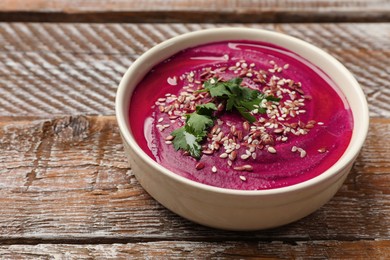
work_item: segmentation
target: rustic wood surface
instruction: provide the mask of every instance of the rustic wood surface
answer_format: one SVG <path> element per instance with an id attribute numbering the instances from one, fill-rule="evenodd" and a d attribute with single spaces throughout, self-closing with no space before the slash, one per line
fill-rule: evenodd
<path id="1" fill-rule="evenodd" d="M 110 24 L 0 23 L 0 258 L 37 259 L 55 258 L 97 259 L 134 257 L 141 258 L 202 258 L 206 256 L 218 258 L 309 258 L 390 259 L 390 50 L 390 23 L 342 23 L 246 24 L 176 23 Z M 275 229 L 253 232 L 230 232 L 212 229 L 197 225 L 173 214 L 155 201 L 140 187 L 126 161 L 114 115 L 114 101 L 116 88 L 127 67 L 148 48 L 170 37 L 190 31 L 221 26 L 241 26 L 270 29 L 301 38 L 324 49 L 344 63 L 358 79 L 369 101 L 371 123 L 367 141 L 344 185 L 332 200 L 313 214 L 297 222 Z M 370 5 L 365 1 L 344 1 L 364 5 Z M 53 11 L 67 9 L 57 5 Z M 26 5 L 26 9 L 33 10 L 34 6 Z M 30 4 L 47 2 L 31 1 Z"/>
<path id="2" fill-rule="evenodd" d="M 288 1 L 262 0 L 241 1 L 233 0 L 217 0 L 213 1 L 205 0 L 131 0 L 74 0 L 70 1 L 58 0 L 1 0 L 0 5 L 0 21 L 21 21 L 80 22 L 196 22 L 200 23 L 207 22 L 315 22 L 369 22 L 390 21 L 390 0 L 353 0 L 331 1 L 307 0 L 292 0 Z"/>
<path id="3" fill-rule="evenodd" d="M 96 245 L 92 244 L 78 245 L 63 244 L 59 245 L 48 244 L 32 245 L 22 245 L 0 246 L 0 254 L 5 258 L 30 259 L 122 259 L 131 257 L 138 259 L 204 259 L 206 255 L 210 259 L 326 259 L 385 259 L 390 253 L 390 243 L 387 241 L 361 241 L 357 242 L 351 241 L 344 242 L 332 241 L 311 241 L 287 243 L 278 241 L 268 242 L 251 242 L 239 241 L 209 242 L 177 241 L 161 241 L 157 242 L 141 242 L 109 245 L 105 244 Z"/>
<path id="4" fill-rule="evenodd" d="M 113 115 L 115 92 L 120 79 L 128 67 L 138 56 L 157 43 L 179 34 L 206 28 L 229 26 L 244 26 L 238 24 L 72 24 L 9 23 L 0 23 L 0 85 L 0 116 L 48 116 L 82 114 L 95 115 Z M 305 40 L 325 50 L 338 59 L 356 76 L 368 98 L 371 116 L 376 117 L 390 117 L 390 91 L 389 87 L 390 77 L 390 23 L 372 23 L 370 24 L 244 24 L 248 27 L 269 29 L 288 34 Z"/>
<path id="5" fill-rule="evenodd" d="M 1 204 L 0 225 L 0 242 L 5 243 L 17 241 L 27 243 L 53 241 L 94 242 L 103 241 L 107 242 L 171 240 L 204 240 L 208 241 L 241 240 L 278 240 L 287 241 L 348 240 L 385 240 L 389 238 L 390 208 L 390 173 L 390 119 L 373 119 L 367 141 L 352 171 L 344 185 L 334 198 L 317 212 L 302 220 L 284 227 L 260 232 L 231 232 L 219 231 L 196 225 L 177 216 L 167 210 L 152 199 L 137 182 L 127 164 L 114 116 L 76 116 L 51 119 L 24 118 L 19 121 L 15 120 L 0 124 L 0 200 Z"/>

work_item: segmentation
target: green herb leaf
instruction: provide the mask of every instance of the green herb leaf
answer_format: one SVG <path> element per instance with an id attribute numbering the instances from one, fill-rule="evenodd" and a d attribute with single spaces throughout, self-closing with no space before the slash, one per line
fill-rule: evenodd
<path id="1" fill-rule="evenodd" d="M 217 109 L 216 105 L 213 103 L 205 103 L 207 104 L 202 104 L 197 106 L 196 109 L 196 111 L 198 114 L 210 116 L 211 118 L 213 111 L 216 111 Z"/>
<path id="2" fill-rule="evenodd" d="M 201 115 L 200 115 L 196 112 L 193 113 L 188 115 L 187 114 L 186 126 L 185 126 L 187 131 L 192 133 L 196 135 L 199 135 L 209 127 L 213 125 L 213 120 L 209 117 L 211 116 Z"/>
<path id="3" fill-rule="evenodd" d="M 214 124 L 212 117 L 212 112 L 218 109 L 214 103 L 205 103 L 207 104 L 198 105 L 196 108 L 196 112 L 186 115 L 186 124 L 182 127 L 173 131 L 171 134 L 174 138 L 172 142 L 176 150 L 180 149 L 189 152 L 191 156 L 198 159 L 201 155 L 201 147 L 200 143 L 203 140 L 207 133 L 206 130 Z"/>
<path id="4" fill-rule="evenodd" d="M 222 82 L 217 82 L 217 79 L 214 78 L 204 83 L 204 88 L 207 89 L 212 97 L 221 97 L 225 95 L 229 95 L 231 94 L 229 90 L 227 89 L 225 84 Z"/>
<path id="5" fill-rule="evenodd" d="M 230 111 L 234 108 L 247 120 L 252 123 L 257 119 L 250 113 L 256 109 L 257 109 L 258 113 L 264 113 L 267 111 L 263 108 L 259 108 L 261 103 L 265 98 L 268 101 L 278 101 L 281 99 L 271 96 L 266 96 L 257 90 L 246 87 L 241 86 L 243 79 L 241 78 L 234 78 L 228 81 L 224 82 L 217 82 L 215 78 L 204 83 L 205 88 L 209 90 L 211 97 L 217 97 L 227 99 L 226 110 Z M 214 81 L 214 84 L 210 83 Z"/>
<path id="6" fill-rule="evenodd" d="M 188 151 L 192 157 L 196 158 L 200 158 L 201 154 L 201 147 L 199 143 L 199 137 L 195 136 L 194 134 L 190 133 L 185 130 L 185 127 L 182 127 L 175 130 L 170 134 L 175 137 L 172 142 L 175 149 L 177 150 L 181 149 L 182 150 Z"/>
<path id="7" fill-rule="evenodd" d="M 241 106 L 235 106 L 235 107 L 242 116 L 251 123 L 255 122 L 256 120 L 256 119 L 253 115 L 249 113 L 247 109 Z"/>
<path id="8" fill-rule="evenodd" d="M 230 88 L 232 87 L 239 86 L 240 86 L 243 80 L 243 78 L 237 77 L 235 78 L 234 78 L 230 80 L 225 82 L 226 86 Z"/>
<path id="9" fill-rule="evenodd" d="M 268 101 L 279 102 L 280 100 L 281 99 L 273 96 L 267 96 L 264 98 Z"/>
<path id="10" fill-rule="evenodd" d="M 226 106 L 226 108 L 227 111 L 231 111 L 235 103 L 235 101 L 237 97 L 238 96 L 232 95 L 228 98 Z"/>

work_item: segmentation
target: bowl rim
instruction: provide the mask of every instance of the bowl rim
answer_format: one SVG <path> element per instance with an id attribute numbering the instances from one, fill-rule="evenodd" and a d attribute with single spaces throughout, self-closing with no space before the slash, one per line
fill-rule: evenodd
<path id="1" fill-rule="evenodd" d="M 186 185 L 206 191 L 225 194 L 247 196 L 272 195 L 293 192 L 311 187 L 334 177 L 348 165 L 354 161 L 365 141 L 368 132 L 369 122 L 369 118 L 368 105 L 363 91 L 359 84 L 348 69 L 335 58 L 323 50 L 303 40 L 278 32 L 262 29 L 242 27 L 221 27 L 217 28 L 203 29 L 196 31 L 190 32 L 175 36 L 156 45 L 145 52 L 131 64 L 122 78 L 118 87 L 115 102 L 115 106 L 117 122 L 123 139 L 134 151 L 141 159 L 155 170 L 176 181 Z M 126 103 L 130 104 L 131 93 L 127 93 L 129 86 L 129 80 L 142 63 L 166 47 L 171 46 L 177 43 L 198 37 L 204 37 L 208 35 L 224 34 L 238 35 L 244 33 L 249 34 L 261 34 L 268 37 L 279 38 L 300 45 L 304 48 L 316 52 L 329 61 L 344 75 L 346 80 L 352 85 L 363 112 L 359 117 L 361 121 L 361 126 L 358 130 L 354 121 L 353 133 L 349 144 L 339 160 L 324 172 L 317 176 L 308 180 L 295 184 L 283 187 L 260 190 L 242 190 L 217 187 L 197 182 L 186 178 L 167 169 L 159 164 L 147 155 L 140 147 L 131 133 L 130 124 L 127 124 L 125 116 L 129 113 L 125 111 Z M 150 68 L 162 61 L 157 59 L 156 62 L 150 66 Z M 352 144 L 352 138 L 357 135 L 356 131 L 360 132 Z M 202 44 L 212 43 L 217 41 L 209 41 Z M 189 48 L 200 44 L 195 44 L 185 48 Z M 313 65 L 321 68 L 317 63 Z M 355 119 L 354 111 L 352 111 L 353 116 Z M 182 48 L 177 50 L 178 53 Z M 141 80 L 144 76 L 146 75 L 142 75 Z"/>

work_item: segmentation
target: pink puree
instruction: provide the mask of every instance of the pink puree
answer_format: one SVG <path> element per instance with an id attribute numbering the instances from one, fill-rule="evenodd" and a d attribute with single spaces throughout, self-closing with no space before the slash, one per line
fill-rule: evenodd
<path id="1" fill-rule="evenodd" d="M 140 146 L 150 157 L 163 166 L 177 174 L 201 183 L 224 188 L 250 190 L 270 189 L 292 185 L 308 180 L 322 173 L 334 164 L 341 156 L 349 144 L 352 133 L 353 122 L 352 115 L 347 102 L 334 85 L 320 70 L 297 55 L 277 46 L 257 42 L 237 41 L 233 43 L 221 42 L 200 46 L 183 51 L 154 67 L 139 84 L 131 99 L 130 115 L 131 130 Z M 300 115 L 293 120 L 301 119 L 304 123 L 312 120 L 325 123 L 322 125 L 316 124 L 308 134 L 297 136 L 290 134 L 287 142 L 279 142 L 275 144 L 276 154 L 269 153 L 266 149 L 257 151 L 257 156 L 255 160 L 251 158 L 244 163 L 240 158 L 233 162 L 233 166 L 248 163 L 253 166 L 253 172 L 237 171 L 227 165 L 226 160 L 219 158 L 222 149 L 211 156 L 203 155 L 200 160 L 206 166 L 201 170 L 196 170 L 195 166 L 198 161 L 190 156 L 184 156 L 181 151 L 175 151 L 173 146 L 165 143 L 165 137 L 182 124 L 171 124 L 166 114 L 161 114 L 155 104 L 156 100 L 169 93 L 178 95 L 184 83 L 178 80 L 178 86 L 173 86 L 167 83 L 167 77 L 179 76 L 190 71 L 200 72 L 203 67 L 210 67 L 233 66 L 237 61 L 244 59 L 248 63 L 256 63 L 256 67 L 267 70 L 273 67 L 268 63 L 272 60 L 281 66 L 289 63 L 289 68 L 276 75 L 302 83 L 302 88 L 306 94 L 312 96 L 312 101 L 306 101 L 306 113 Z M 235 113 L 225 113 L 220 119 L 226 122 L 230 121 L 236 124 L 238 129 L 242 129 L 243 119 Z M 165 118 L 162 124 L 170 124 L 168 128 L 161 132 L 156 128 L 157 120 L 161 117 Z M 302 147 L 308 154 L 302 159 L 298 153 L 291 152 L 292 146 Z M 224 76 L 228 78 L 237 77 L 227 70 Z M 324 154 L 317 151 L 324 147 L 328 150 Z M 216 173 L 211 172 L 213 165 L 218 169 Z M 226 53 L 231 58 L 227 61 L 223 58 Z M 228 126 L 222 125 L 222 130 L 228 131 Z M 246 180 L 241 180 L 238 176 L 244 176 Z M 244 147 L 242 151 L 238 154 L 245 153 Z"/>

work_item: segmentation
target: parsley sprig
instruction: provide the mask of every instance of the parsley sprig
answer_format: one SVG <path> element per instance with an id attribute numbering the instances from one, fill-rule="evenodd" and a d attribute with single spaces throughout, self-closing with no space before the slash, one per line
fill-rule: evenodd
<path id="1" fill-rule="evenodd" d="M 247 120 L 251 123 L 256 121 L 252 111 L 256 111 L 259 113 L 266 113 L 265 109 L 261 107 L 262 100 L 273 101 L 279 101 L 279 99 L 272 96 L 267 96 L 260 92 L 260 91 L 241 86 L 243 78 L 234 78 L 228 81 L 219 81 L 215 78 L 212 78 L 204 83 L 204 89 L 200 90 L 202 92 L 209 92 L 212 98 L 214 98 L 212 102 L 196 106 L 196 111 L 186 115 L 186 121 L 184 126 L 173 131 L 171 134 L 174 138 L 173 143 L 175 150 L 180 150 L 188 151 L 192 157 L 199 159 L 201 155 L 201 143 L 207 135 L 207 129 L 214 125 L 215 116 L 214 115 L 217 108 L 214 102 L 226 102 L 226 111 L 231 111 L 235 109 Z"/>
<path id="2" fill-rule="evenodd" d="M 196 112 L 191 113 L 186 115 L 186 122 L 184 126 L 173 131 L 171 135 L 175 137 L 173 141 L 174 148 L 177 150 L 181 149 L 187 151 L 195 158 L 199 158 L 201 155 L 201 147 L 200 142 L 202 142 L 204 138 L 207 134 L 207 129 L 214 125 L 213 111 L 217 110 L 216 104 L 212 103 L 207 103 L 200 105 L 196 106 Z"/>

